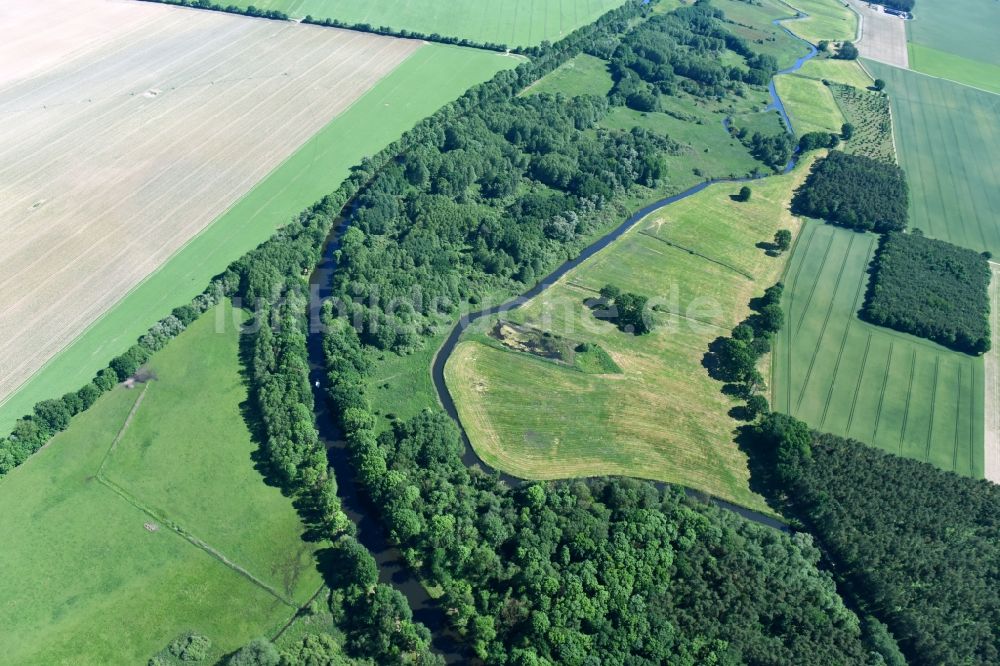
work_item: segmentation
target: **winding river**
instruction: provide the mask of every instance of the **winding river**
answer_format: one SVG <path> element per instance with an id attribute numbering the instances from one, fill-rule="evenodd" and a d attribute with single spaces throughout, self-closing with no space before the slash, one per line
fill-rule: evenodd
<path id="1" fill-rule="evenodd" d="M 332 277 L 336 267 L 335 256 L 341 234 L 349 221 L 343 220 L 335 225 L 323 249 L 321 259 L 310 277 L 312 311 L 307 342 L 316 414 L 316 425 L 338 482 L 338 494 L 345 512 L 357 528 L 357 538 L 374 556 L 379 567 L 380 582 L 391 584 L 407 598 L 415 619 L 428 627 L 433 635 L 433 649 L 449 663 L 464 663 L 471 657 L 466 646 L 450 629 L 445 611 L 430 595 L 405 562 L 399 550 L 392 545 L 378 518 L 378 512 L 366 498 L 348 456 L 348 451 L 328 407 L 323 387 L 326 383 L 319 312 L 322 301 L 332 296 Z M 480 318 L 514 310 L 544 291 L 566 274 L 620 237 L 643 218 L 656 211 L 694 195 L 713 184 L 723 182 L 736 183 L 750 181 L 754 178 L 707 180 L 687 190 L 647 205 L 584 250 L 575 258 L 564 263 L 528 291 L 504 303 L 466 315 L 455 325 L 435 356 L 431 370 L 433 382 L 441 404 L 458 425 L 465 443 L 464 464 L 490 469 L 475 452 L 459 419 L 455 405 L 444 379 L 444 368 L 460 337 L 469 324 Z M 737 513 L 747 519 L 787 532 L 787 526 L 774 518 L 688 489 L 690 495 Z M 791 123 L 771 80 L 769 87 L 772 102 L 768 108 L 779 111 L 790 132 Z M 810 53 L 798 59 L 793 66 L 780 72 L 784 74 L 796 71 L 818 52 L 809 44 Z M 521 484 L 523 480 L 501 473 L 501 478 L 511 485 Z M 785 174 L 795 166 L 794 155 L 784 170 Z"/>

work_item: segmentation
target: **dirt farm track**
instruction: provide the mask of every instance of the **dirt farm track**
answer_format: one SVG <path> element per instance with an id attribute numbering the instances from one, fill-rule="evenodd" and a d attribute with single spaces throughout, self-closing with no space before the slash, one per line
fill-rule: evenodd
<path id="1" fill-rule="evenodd" d="M 0 7 L 0 384 L 0 402 L 50 358 L 341 111 L 421 46 L 418 42 L 122 0 L 5 0 Z"/>

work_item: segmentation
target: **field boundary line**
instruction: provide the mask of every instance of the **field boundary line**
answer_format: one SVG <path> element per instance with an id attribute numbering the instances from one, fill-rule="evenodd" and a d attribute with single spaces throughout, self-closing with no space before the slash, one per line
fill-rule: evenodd
<path id="1" fill-rule="evenodd" d="M 98 479 L 102 476 L 105 468 L 110 457 L 114 450 L 117 446 L 131 422 L 134 416 L 140 407 L 150 383 L 148 382 L 144 384 L 143 389 L 137 397 L 114 439 L 103 457 L 97 472 Z"/>
<path id="2" fill-rule="evenodd" d="M 323 582 L 304 604 L 298 606 L 293 614 L 271 639 L 272 643 L 277 641 L 284 633 L 295 621 L 300 615 L 304 611 L 312 604 L 327 587 Z"/>
<path id="3" fill-rule="evenodd" d="M 902 425 L 900 431 L 898 451 L 901 457 L 904 443 L 913 389 L 913 383 L 917 361 L 917 351 L 915 347 L 911 354 L 911 366 L 904 409 Z"/>
<path id="4" fill-rule="evenodd" d="M 796 406 L 797 411 L 801 408 L 801 404 L 810 381 L 815 362 L 818 356 L 833 311 L 837 293 L 850 256 L 854 241 L 856 236 L 852 235 L 845 253 L 843 261 L 833 288 L 833 294 L 828 305 L 822 326 L 818 335 L 806 374 L 803 380 Z M 821 271 L 818 271 L 816 282 L 814 282 L 813 291 L 818 282 Z M 825 254 L 823 266 L 825 266 L 827 257 Z M 831 247 L 833 237 L 831 234 Z M 811 302 L 812 292 L 809 301 Z"/>
<path id="5" fill-rule="evenodd" d="M 285 598 L 274 588 L 231 560 L 215 548 L 172 521 L 158 514 L 118 484 L 106 477 L 104 471 L 111 455 L 123 437 L 142 403 L 150 384 L 148 381 L 134 403 L 107 451 L 95 475 L 97 481 L 136 508 L 170 529 L 196 547 L 204 551 L 270 594 L 283 603 L 298 608 L 295 603 Z"/>
<path id="6" fill-rule="evenodd" d="M 298 608 L 298 605 L 282 596 L 277 590 L 228 558 L 214 547 L 189 532 L 175 523 L 159 515 L 143 504 L 119 485 L 103 476 L 103 474 L 96 477 L 98 481 L 125 501 L 171 530 L 184 539 L 273 596 L 279 601 L 294 608 Z"/>
<path id="7" fill-rule="evenodd" d="M 862 358 L 861 370 L 858 377 L 846 428 L 845 432 L 845 436 L 849 437 L 850 431 L 855 413 L 858 399 L 863 381 L 864 374 L 867 368 L 867 359 L 869 354 L 872 337 L 872 333 L 869 331 L 866 343 L 865 351 Z"/>
<path id="8" fill-rule="evenodd" d="M 940 363 L 940 356 L 935 357 L 935 364 L 934 375 L 932 383 L 932 391 L 931 398 L 930 415 L 925 446 L 924 462 L 929 462 L 930 451 L 931 447 L 933 427 L 936 407 L 936 398 L 939 375 Z"/>
<path id="9" fill-rule="evenodd" d="M 646 236 L 666 244 L 671 247 L 688 253 L 688 254 L 696 256 L 723 267 L 738 274 L 751 281 L 755 281 L 755 277 L 741 269 L 703 254 L 693 249 L 687 247 L 662 238 L 648 232 L 644 229 L 638 231 L 639 234 Z"/>

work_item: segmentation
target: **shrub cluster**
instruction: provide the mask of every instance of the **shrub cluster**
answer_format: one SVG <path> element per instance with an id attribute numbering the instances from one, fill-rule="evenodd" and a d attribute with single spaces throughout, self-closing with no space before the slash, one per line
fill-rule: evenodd
<path id="1" fill-rule="evenodd" d="M 850 155 L 837 150 L 816 163 L 802 187 L 796 193 L 791 204 L 794 214 L 823 219 L 852 229 L 882 233 L 903 230 L 907 225 L 908 187 L 902 170 L 897 166 L 859 155 Z"/>
<path id="2" fill-rule="evenodd" d="M 870 322 L 933 340 L 948 347 L 971 354 L 982 354 L 991 348 L 989 287 L 991 274 L 987 259 L 977 252 L 942 241 L 928 238 L 916 233 L 894 233 L 884 236 L 872 264 L 873 271 L 861 316 Z"/>

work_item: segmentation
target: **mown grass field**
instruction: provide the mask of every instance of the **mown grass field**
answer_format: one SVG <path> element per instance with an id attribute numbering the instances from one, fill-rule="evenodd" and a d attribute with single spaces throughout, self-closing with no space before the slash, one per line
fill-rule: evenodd
<path id="1" fill-rule="evenodd" d="M 866 61 L 866 65 L 873 75 L 885 80 L 891 104 L 899 161 L 905 171 L 910 188 L 910 225 L 923 231 L 928 235 L 979 251 L 989 251 L 1000 257 L 1000 219 L 995 211 L 1000 211 L 1000 169 L 996 157 L 1000 152 L 1000 96 L 917 73 Z"/>
<path id="2" fill-rule="evenodd" d="M 977 0 L 923 0 L 914 7 L 914 20 L 907 22 L 909 41 L 946 53 L 954 54 L 968 59 L 1000 66 L 1000 52 L 997 48 L 997 31 L 1000 24 L 1000 3 Z"/>
<path id="3" fill-rule="evenodd" d="M 820 81 L 792 74 L 775 76 L 774 84 L 791 122 L 794 133 L 798 136 L 811 132 L 819 131 L 839 134 L 845 120 L 837 105 L 829 88 Z"/>
<path id="4" fill-rule="evenodd" d="M 854 41 L 857 36 L 858 16 L 840 0 L 790 0 L 790 5 L 808 15 L 806 18 L 790 22 L 785 22 L 785 26 L 804 39 L 814 44 L 822 40 L 837 41 Z"/>
<path id="5" fill-rule="evenodd" d="M 580 54 L 547 75 L 526 90 L 521 94 L 561 93 L 569 97 L 588 95 L 603 97 L 610 92 L 614 84 L 609 70 L 607 61 L 587 54 Z"/>
<path id="6" fill-rule="evenodd" d="M 1000 65 L 967 58 L 910 41 L 908 48 L 910 68 L 934 76 L 940 77 L 1000 94 Z"/>
<path id="7" fill-rule="evenodd" d="M 153 323 L 198 293 L 232 261 L 270 236 L 279 226 L 338 186 L 352 165 L 385 146 L 418 121 L 460 95 L 466 88 L 485 80 L 502 69 L 514 67 L 521 60 L 487 52 L 429 44 L 418 51 L 318 133 L 259 184 L 107 312 L 0 405 L 0 430 L 6 431 L 38 401 L 60 395 L 83 385 L 114 356 L 122 352 Z"/>
<path id="8" fill-rule="evenodd" d="M 802 76 L 820 80 L 824 79 L 849 85 L 863 89 L 872 85 L 873 80 L 863 69 L 857 61 L 839 60 L 828 58 L 813 58 L 805 63 L 801 69 L 796 73 Z"/>
<path id="9" fill-rule="evenodd" d="M 216 333 L 214 313 L 207 313 L 148 363 L 158 377 L 143 388 L 118 388 L 102 397 L 91 409 L 74 419 L 70 428 L 0 482 L 0 527 L 5 539 L 0 554 L 0 593 L 5 663 L 142 663 L 182 632 L 194 630 L 211 638 L 215 658 L 281 626 L 322 583 L 301 536 L 302 527 L 289 499 L 265 484 L 250 458 L 255 448 L 239 409 L 246 396 L 241 379 L 236 328 L 231 323 L 224 334 Z M 168 520 L 215 549 L 263 583 L 259 585 L 171 529 Z M 108 453 L 134 408 L 134 414 L 113 452 Z"/>
<path id="10" fill-rule="evenodd" d="M 502 43 L 511 47 L 538 45 L 544 40 L 556 41 L 579 27 L 591 23 L 603 14 L 623 4 L 624 0 L 509 0 L 502 2 L 483 2 L 479 0 L 380 0 L 376 2 L 369 0 L 237 0 L 236 4 L 244 7 L 254 5 L 259 8 L 281 10 L 294 17 L 336 18 L 350 23 L 360 23 L 457 37 L 482 42 Z"/>
<path id="11" fill-rule="evenodd" d="M 475 324 L 446 365 L 446 378 L 464 426 L 477 452 L 489 465 L 521 477 L 540 479 L 616 474 L 661 480 L 688 486 L 743 505 L 765 510 L 764 501 L 749 490 L 746 457 L 732 440 L 737 421 L 727 414 L 736 403 L 721 392 L 722 385 L 710 379 L 701 363 L 710 342 L 747 316 L 749 301 L 778 279 L 786 259 L 767 256 L 757 244 L 771 239 L 778 228 L 797 229 L 798 221 L 786 210 L 792 191 L 804 178 L 810 165 L 802 164 L 791 174 L 754 182 L 751 202 L 738 203 L 729 198 L 740 186 L 720 183 L 646 218 L 613 243 L 508 318 L 581 342 L 595 343 L 607 351 L 624 373 L 603 375 L 586 374 L 524 353 L 497 349 L 473 340 L 491 327 L 490 321 Z M 635 337 L 595 318 L 583 302 L 608 282 L 651 298 L 659 307 L 657 328 L 649 336 Z"/>
<path id="12" fill-rule="evenodd" d="M 816 222 L 808 222 L 797 242 L 785 278 L 786 327 L 780 332 L 773 353 L 772 408 L 800 418 L 818 430 L 852 438 L 968 476 L 983 476 L 983 359 L 958 353 L 921 339 L 862 322 L 855 316 L 864 301 L 868 266 L 878 242 L 874 234 L 860 234 Z"/>

